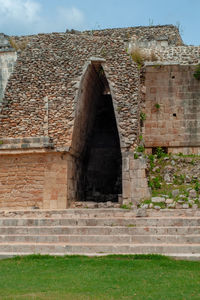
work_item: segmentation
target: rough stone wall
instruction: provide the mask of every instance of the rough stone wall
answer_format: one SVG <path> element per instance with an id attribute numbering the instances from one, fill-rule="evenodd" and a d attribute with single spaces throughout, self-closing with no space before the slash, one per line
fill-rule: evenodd
<path id="1" fill-rule="evenodd" d="M 1 33 L 0 34 L 0 106 L 3 99 L 5 88 L 6 88 L 7 82 L 10 76 L 13 71 L 16 59 L 17 59 L 17 55 L 14 49 L 10 45 L 8 37 Z"/>
<path id="2" fill-rule="evenodd" d="M 67 208 L 67 167 L 68 155 L 55 154 L 51 153 L 36 154 L 32 153 L 27 154 L 21 153 L 23 154 L 9 155 L 0 155 L 0 200 L 0 208 L 7 209 L 22 209 L 43 208 L 50 209 Z"/>
<path id="3" fill-rule="evenodd" d="M 17 57 L 16 52 L 3 52 L 5 53 L 0 52 L 0 106 L 3 99 L 4 93 L 7 83 L 8 80 L 14 68 L 14 65 Z"/>
<path id="4" fill-rule="evenodd" d="M 63 148 L 71 145 L 71 141 L 73 129 L 76 106 L 75 100 L 77 95 L 81 78 L 86 63 L 93 56 L 104 58 L 106 60 L 104 68 L 113 96 L 113 100 L 118 118 L 119 129 L 123 138 L 124 147 L 130 148 L 136 143 L 138 128 L 138 118 L 139 114 L 138 107 L 139 73 L 136 66 L 124 49 L 124 43 L 120 41 L 114 41 L 108 37 L 104 38 L 84 35 L 60 34 L 46 34 L 42 35 L 36 35 L 29 39 L 29 43 L 24 51 L 19 54 L 15 69 L 11 76 L 6 90 L 1 118 L 1 128 L 0 133 L 1 137 L 11 137 L 46 136 L 48 131 L 49 137 L 53 138 L 55 147 Z"/>
<path id="5" fill-rule="evenodd" d="M 176 152 L 188 152 L 187 148 L 190 148 L 190 153 L 199 153 L 200 141 L 200 82 L 193 77 L 195 66 L 172 65 L 164 66 L 150 66 L 146 67 L 145 78 L 146 93 L 145 100 L 145 107 L 146 119 L 144 123 L 144 134 L 145 146 L 148 148 L 160 146 L 163 147 L 170 147 L 170 152 L 174 148 L 179 148 L 174 150 Z"/>
<path id="6" fill-rule="evenodd" d="M 43 34 L 27 37 L 28 44 L 26 48 L 18 53 L 18 57 L 14 71 L 11 75 L 6 89 L 0 121 L 0 146 L 2 166 L 5 162 L 4 174 L 7 181 L 3 181 L 9 192 L 2 188 L 2 207 L 27 208 L 37 205 L 41 208 L 64 208 L 72 201 L 77 199 L 77 173 L 80 163 L 73 148 L 72 138 L 75 133 L 76 127 L 74 123 L 78 112 L 80 95 L 83 91 L 81 83 L 87 67 L 98 60 L 105 73 L 111 93 L 120 137 L 122 156 L 123 202 L 137 204 L 139 200 L 148 198 L 149 194 L 145 173 L 146 164 L 143 159 L 134 159 L 133 151 L 138 142 L 140 127 L 141 95 L 145 96 L 145 87 L 140 88 L 139 70 L 125 49 L 131 46 L 138 45 L 143 47 L 143 51 L 149 53 L 153 50 L 159 62 L 155 62 L 154 70 L 165 68 L 161 66 L 167 59 L 170 63 L 193 64 L 199 63 L 200 47 L 184 46 L 177 28 L 173 26 L 153 26 L 151 27 L 142 27 L 85 32 L 80 34 L 59 33 L 49 34 Z M 153 101 L 161 101 L 165 109 L 161 117 L 166 116 L 168 107 L 172 100 L 171 96 L 180 103 L 177 107 L 182 106 L 181 101 L 185 104 L 189 100 L 198 112 L 199 86 L 195 94 L 193 89 L 195 84 L 186 82 L 187 76 L 191 76 L 191 71 L 184 70 L 185 77 L 182 81 L 181 74 L 177 75 L 178 81 L 171 91 L 171 76 L 169 80 L 169 70 L 162 73 L 163 77 L 159 83 L 160 74 L 155 76 L 157 90 L 151 90 L 151 75 L 147 66 L 146 100 L 151 110 Z M 16 172 L 19 183 L 19 188 L 9 175 L 15 157 L 19 159 Z M 184 141 L 187 141 L 188 134 L 193 135 L 191 128 L 193 123 L 198 136 L 198 122 L 186 124 L 187 119 L 184 124 L 186 133 Z M 191 108 L 186 105 L 184 113 L 179 114 L 181 123 L 186 116 L 193 122 L 194 112 L 187 113 L 186 110 Z M 154 119 L 152 111 L 149 117 L 149 128 L 153 129 Z M 25 149 L 13 152 L 25 140 L 22 138 L 28 138 L 24 145 Z M 32 149 L 45 152 L 43 154 L 27 154 Z M 84 90 L 94 89 L 88 81 Z M 150 139 L 145 126 L 145 138 L 149 143 Z M 34 164 L 37 170 L 38 182 L 34 175 Z M 27 181 L 33 176 L 32 186 Z M 18 196 L 17 189 L 21 192 L 21 202 Z M 159 89 L 164 98 L 161 99 L 158 93 Z M 75 156 L 63 154 L 70 151 Z M 171 131 L 172 139 L 177 133 Z M 55 147 L 51 152 L 45 149 Z M 27 163 L 24 170 L 24 162 L 27 158 Z M 168 129 L 171 125 L 167 119 Z M 43 163 L 38 160 L 41 155 Z M 163 91 L 159 88 L 163 83 Z M 165 85 L 169 85 L 168 90 L 165 89 Z M 34 197 L 28 192 L 33 191 Z M 193 115 L 191 120 L 188 115 Z M 13 144 L 8 138 L 13 139 Z M 24 39 L 20 36 L 19 41 Z M 179 137 L 180 146 L 182 141 Z M 43 177 L 43 181 L 39 180 Z"/>
<path id="7" fill-rule="evenodd" d="M 126 52 L 124 48 L 124 43 L 120 41 L 114 41 L 108 38 L 72 35 L 66 34 L 48 34 L 29 37 L 29 43 L 27 47 L 23 52 L 19 53 L 17 63 L 6 90 L 1 118 L 1 139 L 4 143 L 6 137 L 16 138 L 31 137 L 38 137 L 47 136 L 52 140 L 55 150 L 64 151 L 69 151 L 71 144 L 75 117 L 78 107 L 78 98 L 82 88 L 80 84 L 86 66 L 91 63 L 91 57 L 99 57 L 111 91 L 123 151 L 134 148 L 137 142 L 139 123 L 139 73 L 137 67 Z M 71 170 L 67 170 L 69 175 L 68 179 L 67 192 L 71 201 L 76 199 L 77 179 L 77 159 L 70 157 Z M 48 194 L 43 198 L 49 200 L 49 189 L 54 186 L 52 182 L 51 186 L 44 185 L 44 190 Z"/>
<path id="8" fill-rule="evenodd" d="M 157 58 L 157 63 L 156 61 L 153 63 L 158 64 L 175 64 L 180 63 L 178 64 L 184 65 L 199 64 L 200 62 L 200 46 L 179 46 L 175 47 L 166 47 L 158 48 L 160 47 L 152 48 L 143 48 L 144 54 L 145 52 L 147 55 L 151 55 L 152 50 L 153 52 Z"/>
<path id="9" fill-rule="evenodd" d="M 123 186 L 123 204 L 127 205 L 131 203 L 136 207 L 141 200 L 149 199 L 150 197 L 150 192 L 148 186 L 146 175 L 146 171 L 147 167 L 146 160 L 143 158 L 134 159 L 134 155 L 133 152 L 124 152 L 123 154 L 122 152 L 123 166 L 122 174 L 123 180 L 122 182 Z"/>
<path id="10" fill-rule="evenodd" d="M 180 34 L 175 26 L 156 26 L 101 30 L 76 34 L 63 33 L 53 34 L 44 34 L 27 37 L 28 44 L 26 49 L 18 54 L 17 64 L 8 84 L 4 100 L 1 122 L 0 138 L 9 137 L 48 136 L 53 139 L 55 147 L 64 148 L 69 148 L 71 144 L 76 106 L 76 101 L 81 79 L 85 65 L 93 55 L 105 59 L 103 65 L 112 93 L 121 142 L 127 150 L 132 149 L 136 146 L 139 129 L 140 92 L 139 73 L 135 65 L 125 50 L 125 39 L 129 43 L 134 35 L 140 41 L 150 41 L 154 40 L 161 41 L 167 40 L 170 47 L 153 47 L 159 60 L 194 64 L 199 62 L 200 47 L 176 46 L 181 44 Z M 144 48 L 147 52 L 152 50 Z M 24 39 L 20 36 L 19 41 Z"/>
<path id="11" fill-rule="evenodd" d="M 129 43 L 132 39 L 133 38 L 137 40 L 138 41 L 142 41 L 148 44 L 152 42 L 153 41 L 167 41 L 168 46 L 169 45 L 183 45 L 183 42 L 178 29 L 176 26 L 172 25 L 163 25 L 159 26 L 140 26 L 136 27 L 120 28 L 97 30 L 83 32 L 88 34 L 88 35 L 104 37 L 110 36 L 113 40 L 118 39 L 120 39 L 125 42 Z"/>

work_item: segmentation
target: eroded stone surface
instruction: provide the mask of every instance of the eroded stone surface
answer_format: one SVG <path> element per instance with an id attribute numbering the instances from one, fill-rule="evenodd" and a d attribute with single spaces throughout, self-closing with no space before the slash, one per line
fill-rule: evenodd
<path id="1" fill-rule="evenodd" d="M 1 185 L 2 205 L 13 207 L 36 207 L 64 208 L 76 200 L 79 190 L 78 185 L 82 163 L 80 158 L 84 156 L 84 145 L 90 135 L 94 122 L 95 109 L 100 94 L 109 95 L 112 99 L 119 137 L 122 160 L 122 191 L 118 190 L 117 194 L 122 203 L 128 205 L 132 203 L 136 206 L 141 201 L 151 197 L 147 182 L 147 162 L 136 148 L 145 146 L 150 154 L 153 147 L 161 146 L 166 147 L 169 151 L 177 153 L 182 149 L 185 154 L 192 153 L 199 153 L 200 149 L 199 141 L 198 118 L 199 83 L 193 76 L 195 65 L 200 62 L 200 47 L 187 46 L 183 44 L 177 28 L 173 26 L 152 26 L 144 27 L 81 32 L 72 31 L 64 33 L 42 34 L 26 37 L 26 47 L 17 53 L 18 57 L 14 70 L 9 79 L 6 89 L 0 119 L 0 153 L 5 160 L 5 170 L 0 172 L 7 189 Z M 31 173 L 24 161 L 24 155 L 28 157 L 33 172 L 35 155 L 37 151 L 42 151 L 46 160 L 57 155 L 59 158 L 52 168 L 47 164 L 50 170 L 41 163 L 38 175 L 40 180 L 33 181 L 29 186 L 27 180 Z M 144 68 L 139 68 L 130 57 L 131 52 L 135 46 L 142 48 L 142 53 L 148 55 L 152 54 L 158 61 L 146 63 Z M 166 168 L 164 176 L 166 183 L 171 183 L 173 179 L 173 169 L 176 163 L 176 156 L 173 161 L 168 159 L 172 164 Z M 10 162 L 15 157 L 17 162 L 16 179 L 10 176 Z M 23 43 L 25 37 L 15 37 L 16 43 Z M 18 202 L 18 189 L 22 200 Z M 12 69 L 8 59 L 7 69 Z M 187 181 L 191 181 L 193 177 L 188 175 Z M 99 206 L 111 205 L 100 202 Z M 196 169 L 194 176 L 198 176 L 198 170 Z M 32 201 L 30 196 L 33 191 L 34 196 Z M 180 203 L 176 203 L 180 207 L 184 206 Z M 5 62 L 6 54 L 2 56 Z M 26 142 L 21 143 L 24 137 Z M 164 203 L 166 196 L 163 201 L 156 202 Z M 13 57 L 17 55 L 14 51 Z M 14 155 L 11 159 L 10 154 Z"/>

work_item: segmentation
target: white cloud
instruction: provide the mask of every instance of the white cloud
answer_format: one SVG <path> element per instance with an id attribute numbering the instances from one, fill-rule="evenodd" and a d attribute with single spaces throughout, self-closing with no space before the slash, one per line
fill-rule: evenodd
<path id="1" fill-rule="evenodd" d="M 0 0 L 0 22 L 1 24 L 9 22 L 13 22 L 13 23 L 17 21 L 21 23 L 31 23 L 37 21 L 38 21 L 41 7 L 39 3 L 34 1 L 28 0 Z"/>
<path id="2" fill-rule="evenodd" d="M 26 34 L 47 32 L 64 31 L 68 28 L 81 29 L 84 23 L 84 14 L 80 10 L 75 7 L 54 7 L 53 14 L 51 11 L 51 16 L 48 15 L 49 9 L 44 7 L 36 0 L 0 0 L 0 31 L 9 34 L 20 34 L 18 35 Z"/>
<path id="3" fill-rule="evenodd" d="M 58 18 L 60 25 L 65 24 L 65 28 L 72 28 L 72 27 L 76 29 L 76 28 L 81 26 L 84 22 L 84 16 L 82 12 L 78 9 L 74 7 L 70 8 L 66 8 L 60 7 L 56 10 L 58 10 L 58 14 L 59 14 Z"/>

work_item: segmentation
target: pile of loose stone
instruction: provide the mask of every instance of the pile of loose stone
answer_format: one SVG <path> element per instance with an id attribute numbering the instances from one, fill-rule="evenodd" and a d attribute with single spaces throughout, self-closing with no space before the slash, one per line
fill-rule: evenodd
<path id="1" fill-rule="evenodd" d="M 197 155 L 174 155 L 170 154 L 163 157 L 159 159 L 155 154 L 154 159 L 154 166 L 151 170 L 149 163 L 149 182 L 153 181 L 156 178 L 158 178 L 160 185 L 160 194 L 158 189 L 154 188 L 152 192 L 154 196 L 149 199 L 145 199 L 139 206 L 143 208 L 150 208 L 159 209 L 168 208 L 185 209 L 192 208 L 196 209 L 200 207 L 200 157 Z M 166 190 L 163 194 L 162 190 Z"/>
<path id="2" fill-rule="evenodd" d="M 195 189 L 190 189 L 190 187 L 187 191 L 189 195 L 188 194 L 188 198 L 185 194 L 182 194 L 180 190 L 176 189 L 172 191 L 172 197 L 174 197 L 170 199 L 168 195 L 164 195 L 155 197 L 150 198 L 150 203 L 143 203 L 139 206 L 142 208 L 148 208 L 161 209 L 166 208 L 179 209 L 183 208 L 184 209 L 192 208 L 196 209 L 199 208 L 200 202 L 200 197 Z"/>

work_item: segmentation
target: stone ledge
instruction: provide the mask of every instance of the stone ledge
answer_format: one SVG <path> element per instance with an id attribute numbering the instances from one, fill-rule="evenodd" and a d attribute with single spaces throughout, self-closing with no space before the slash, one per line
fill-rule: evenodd
<path id="1" fill-rule="evenodd" d="M 12 52 L 16 52 L 15 49 L 11 48 L 13 47 L 8 48 L 4 48 L 0 47 L 0 54 Z"/>
<path id="2" fill-rule="evenodd" d="M 52 141 L 49 137 L 45 136 L 41 136 L 39 137 L 35 137 L 17 138 L 4 138 L 0 139 L 0 150 L 5 150 L 28 149 L 35 149 L 48 148 L 53 149 L 54 147 L 54 145 Z"/>

